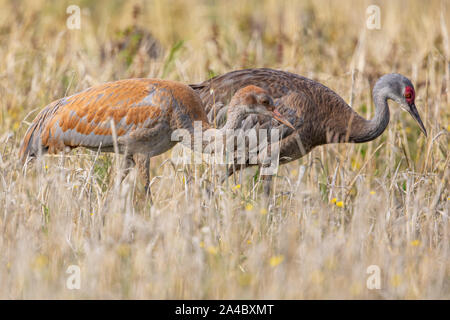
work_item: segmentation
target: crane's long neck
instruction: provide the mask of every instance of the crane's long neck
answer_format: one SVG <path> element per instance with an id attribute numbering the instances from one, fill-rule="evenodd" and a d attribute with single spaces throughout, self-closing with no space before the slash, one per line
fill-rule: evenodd
<path id="1" fill-rule="evenodd" d="M 375 107 L 375 115 L 371 120 L 367 120 L 363 118 L 356 119 L 355 127 L 352 124 L 352 132 L 350 136 L 351 140 L 358 143 L 365 142 L 373 140 L 382 134 L 386 128 L 389 122 L 390 118 L 389 107 L 387 101 L 389 97 L 389 91 L 387 87 L 379 88 L 375 87 L 373 93 L 373 99 Z"/>
<path id="2" fill-rule="evenodd" d="M 226 130 L 233 129 L 238 129 L 241 125 L 245 117 L 245 114 L 242 112 L 229 112 L 227 116 L 227 120 L 224 126 L 220 129 L 218 129 L 222 132 L 225 132 Z"/>
<path id="3" fill-rule="evenodd" d="M 212 139 L 222 139 L 221 143 L 225 146 L 227 143 L 227 139 L 231 138 L 227 136 L 229 130 L 235 130 L 239 129 L 242 125 L 242 123 L 245 118 L 246 114 L 242 112 L 238 112 L 234 111 L 236 112 L 229 112 L 227 115 L 227 120 L 225 124 L 222 128 L 218 129 L 214 129 L 217 130 L 217 135 Z M 207 145 L 210 143 L 205 141 L 203 142 L 204 150 L 209 153 Z"/>

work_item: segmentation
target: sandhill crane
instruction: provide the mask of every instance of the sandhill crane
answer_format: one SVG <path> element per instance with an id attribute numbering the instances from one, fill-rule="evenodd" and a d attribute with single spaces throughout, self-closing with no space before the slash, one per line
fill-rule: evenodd
<path id="1" fill-rule="evenodd" d="M 390 116 L 387 100 L 391 99 L 395 101 L 415 119 L 423 133 L 427 135 L 426 131 L 415 105 L 415 92 L 414 87 L 410 80 L 401 74 L 387 74 L 378 79 L 373 89 L 373 99 L 375 106 L 375 115 L 371 120 L 367 120 L 358 114 L 337 94 L 327 87 L 315 81 L 292 73 L 265 68 L 234 71 L 218 76 L 199 84 L 189 85 L 199 93 L 210 119 L 218 117 L 222 114 L 229 99 L 239 88 L 249 85 L 255 85 L 265 89 L 275 100 L 278 110 L 288 121 L 294 125 L 295 131 L 283 126 L 283 137 L 280 147 L 280 163 L 285 163 L 298 159 L 310 152 L 314 147 L 328 143 L 347 142 L 360 143 L 373 140 L 383 133 L 388 124 Z M 270 182 L 264 186 L 267 194 L 270 190 Z M 231 167 L 227 174 L 231 175 L 235 167 Z M 259 120 L 254 119 L 253 123 Z"/>
<path id="2" fill-rule="evenodd" d="M 178 143 L 170 138 L 175 129 L 186 129 L 192 133 L 194 129 L 194 121 L 201 121 L 203 130 L 210 128 L 202 102 L 196 92 L 188 86 L 177 82 L 154 79 L 127 79 L 94 86 L 74 95 L 60 99 L 50 104 L 41 111 L 34 120 L 25 135 L 19 153 L 20 158 L 24 161 L 29 157 L 33 158 L 42 153 L 55 153 L 67 151 L 79 147 L 110 152 L 114 151 L 113 123 L 116 132 L 118 152 L 126 154 L 125 172 L 137 165 L 140 175 L 144 178 L 146 190 L 149 186 L 149 172 L 150 158 L 165 152 Z M 265 90 L 255 86 L 245 86 L 234 94 L 228 109 L 227 123 L 221 130 L 238 128 L 247 114 L 255 114 L 272 117 L 288 124 L 276 111 L 272 99 Z"/>

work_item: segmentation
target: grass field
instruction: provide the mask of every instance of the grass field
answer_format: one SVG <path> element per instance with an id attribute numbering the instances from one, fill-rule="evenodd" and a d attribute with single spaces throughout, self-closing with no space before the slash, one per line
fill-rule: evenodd
<path id="1" fill-rule="evenodd" d="M 240 299 L 340 299 L 450 299 L 449 151 L 450 109 L 450 47 L 449 40 L 450 4 L 446 1 L 155 1 L 24 1 L 0 1 L 0 299 L 76 298 L 140 299 L 145 298 Z M 52 101 L 102 82 L 133 77 L 155 77 L 194 83 L 238 68 L 269 67 L 293 72 L 318 80 L 338 93 L 366 118 L 372 117 L 371 86 L 380 75 L 396 71 L 409 77 L 416 86 L 416 103 L 429 135 L 425 138 L 412 118 L 391 101 L 391 122 L 381 137 L 370 143 L 321 146 L 302 159 L 280 167 L 275 182 L 271 207 L 264 206 L 262 189 L 253 168 L 216 189 L 211 198 L 203 190 L 212 170 L 209 166 L 170 165 L 170 152 L 151 160 L 153 206 L 144 195 L 142 186 L 133 173 L 120 186 L 116 178 L 121 158 L 113 154 L 100 154 L 79 148 L 65 157 L 47 156 L 24 169 L 16 156 L 21 139 L 37 111 Z M 366 8 L 372 4 L 380 6 L 380 30 L 366 28 Z M 73 3 L 81 8 L 80 29 L 68 29 L 66 8 Z M 72 264 L 80 268 L 81 288 L 72 290 L 67 285 Z M 372 264 L 379 268 L 381 289 L 368 289 L 367 283 Z"/>

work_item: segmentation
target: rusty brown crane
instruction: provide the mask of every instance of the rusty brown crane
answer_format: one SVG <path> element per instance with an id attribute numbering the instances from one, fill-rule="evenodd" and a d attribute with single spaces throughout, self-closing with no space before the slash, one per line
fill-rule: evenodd
<path id="1" fill-rule="evenodd" d="M 347 142 L 360 143 L 373 140 L 383 133 L 389 122 L 390 117 L 388 99 L 395 101 L 415 119 L 423 133 L 427 134 L 415 105 L 415 92 L 414 87 L 410 80 L 401 74 L 387 74 L 378 79 L 373 89 L 373 99 L 375 106 L 375 116 L 369 121 L 358 114 L 337 94 L 327 87 L 317 82 L 293 73 L 265 68 L 233 71 L 213 78 L 202 83 L 190 85 L 199 93 L 204 104 L 210 120 L 215 118 L 220 120 L 226 109 L 226 105 L 232 95 L 240 88 L 247 85 L 256 85 L 267 90 L 274 99 L 279 111 L 288 121 L 294 125 L 295 130 L 283 126 L 283 137 L 280 147 L 280 163 L 285 163 L 298 159 L 310 152 L 314 147 L 329 143 Z M 257 122 L 261 125 L 261 119 L 252 119 L 253 124 Z M 231 175 L 233 171 L 231 167 L 227 174 Z"/>
<path id="2" fill-rule="evenodd" d="M 201 121 L 203 130 L 210 128 L 202 102 L 197 93 L 188 86 L 178 82 L 155 79 L 127 79 L 94 86 L 74 95 L 60 99 L 48 105 L 37 115 L 24 137 L 19 154 L 22 161 L 46 153 L 59 153 L 79 147 L 110 152 L 114 151 L 114 128 L 116 133 L 118 151 L 126 155 L 126 172 L 136 164 L 148 190 L 150 157 L 166 152 L 178 142 L 172 140 L 172 133 L 178 129 L 184 129 L 193 134 L 195 121 Z M 252 85 L 241 88 L 235 93 L 228 109 L 227 124 L 220 130 L 233 129 L 240 127 L 245 116 L 255 114 L 266 117 L 273 117 L 289 125 L 282 116 L 276 113 L 273 100 L 264 89 Z"/>

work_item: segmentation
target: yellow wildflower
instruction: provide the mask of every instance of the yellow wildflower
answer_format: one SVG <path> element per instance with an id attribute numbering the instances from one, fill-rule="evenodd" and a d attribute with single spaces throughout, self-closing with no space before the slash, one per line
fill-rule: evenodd
<path id="1" fill-rule="evenodd" d="M 376 193 L 376 192 L 372 190 L 373 191 L 370 191 L 371 196 L 372 195 L 375 195 Z"/>
<path id="2" fill-rule="evenodd" d="M 400 275 L 397 274 L 392 277 L 390 282 L 393 287 L 397 287 L 401 285 L 402 279 Z"/>
<path id="3" fill-rule="evenodd" d="M 338 201 L 337 203 L 336 201 L 336 206 L 341 208 L 345 206 L 344 205 L 343 201 Z"/>
<path id="4" fill-rule="evenodd" d="M 252 281 L 252 277 L 251 274 L 245 273 L 243 274 L 242 274 L 238 277 L 238 281 L 239 285 L 244 287 L 250 285 Z"/>
<path id="5" fill-rule="evenodd" d="M 332 198 L 331 201 L 332 205 L 333 204 L 337 202 L 337 199 L 336 198 Z"/>
<path id="6" fill-rule="evenodd" d="M 271 257 L 269 261 L 270 265 L 270 266 L 275 267 L 282 263 L 284 260 L 284 256 L 282 255 L 278 255 Z"/>
<path id="7" fill-rule="evenodd" d="M 122 258 L 127 258 L 131 253 L 131 249 L 129 245 L 125 244 L 122 244 L 118 246 L 116 250 L 117 254 Z"/>
<path id="8" fill-rule="evenodd" d="M 218 252 L 218 248 L 214 246 L 209 246 L 207 249 L 208 253 L 212 255 L 216 255 Z"/>
<path id="9" fill-rule="evenodd" d="M 357 161 L 356 160 L 352 160 L 352 161 L 351 165 L 353 169 L 359 169 L 361 168 L 361 164 Z"/>
<path id="10" fill-rule="evenodd" d="M 420 245 L 421 241 L 420 243 L 420 240 L 416 239 L 416 240 L 411 241 L 411 245 L 416 247 Z"/>
<path id="11" fill-rule="evenodd" d="M 266 215 L 268 212 L 266 208 L 261 208 L 260 211 L 261 216 L 262 215 Z"/>
<path id="12" fill-rule="evenodd" d="M 242 185 L 238 184 L 231 189 L 234 191 L 241 188 L 241 186 Z"/>
<path id="13" fill-rule="evenodd" d="M 245 210 L 247 211 L 251 211 L 253 209 L 253 205 L 250 203 L 249 203 L 245 206 Z"/>
<path id="14" fill-rule="evenodd" d="M 38 270 L 40 270 L 47 266 L 49 262 L 48 256 L 40 254 L 35 259 L 33 263 L 33 267 Z"/>

